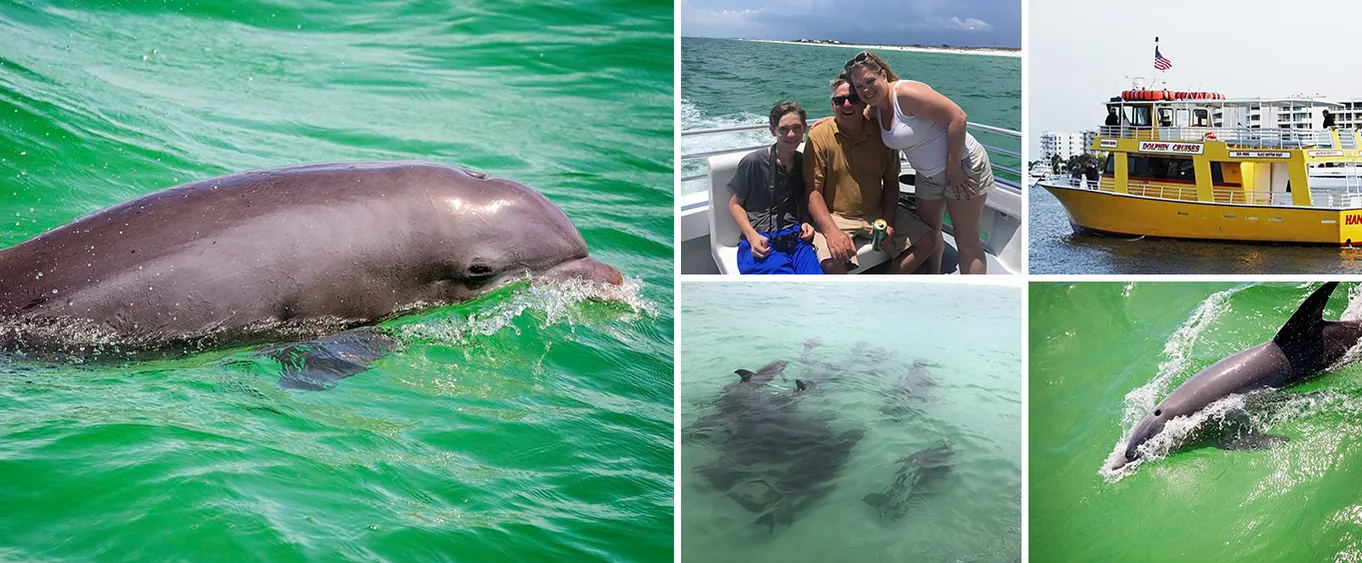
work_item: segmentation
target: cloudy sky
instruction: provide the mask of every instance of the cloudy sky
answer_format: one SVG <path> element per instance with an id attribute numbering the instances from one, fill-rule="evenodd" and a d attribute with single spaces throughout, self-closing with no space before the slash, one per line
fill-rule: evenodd
<path id="1" fill-rule="evenodd" d="M 1313 0 L 1296 4 L 1250 0 L 1147 0 L 1137 5 L 1092 2 L 1088 0 L 1030 0 L 1029 9 L 1030 28 L 1026 48 L 1026 92 L 1028 144 L 1032 155 L 1038 153 L 1040 132 L 1075 132 L 1100 126 L 1106 114 L 1101 102 L 1131 86 L 1131 77 L 1155 78 L 1153 40 L 1158 35 L 1161 54 L 1174 64 L 1165 75 L 1168 90 L 1210 90 L 1235 98 L 1283 97 L 1301 94 L 1339 99 L 1362 99 L 1362 76 L 1354 56 L 1362 42 L 1354 31 L 1358 0 Z"/>
<path id="2" fill-rule="evenodd" d="M 1020 0 L 683 0 L 681 14 L 682 36 L 701 37 L 788 40 L 805 38 L 837 40 L 850 43 L 939 45 L 1019 48 L 1021 44 Z"/>

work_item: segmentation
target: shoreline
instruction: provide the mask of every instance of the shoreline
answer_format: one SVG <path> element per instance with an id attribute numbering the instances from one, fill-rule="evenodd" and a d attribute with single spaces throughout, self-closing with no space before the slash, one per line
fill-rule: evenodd
<path id="1" fill-rule="evenodd" d="M 922 47 L 840 43 L 842 44 L 819 43 L 779 40 L 743 39 L 737 39 L 741 41 L 746 41 L 800 45 L 853 48 L 864 50 L 885 50 L 972 55 L 1009 57 L 1021 58 L 1021 49 L 971 48 L 943 47 Z"/>

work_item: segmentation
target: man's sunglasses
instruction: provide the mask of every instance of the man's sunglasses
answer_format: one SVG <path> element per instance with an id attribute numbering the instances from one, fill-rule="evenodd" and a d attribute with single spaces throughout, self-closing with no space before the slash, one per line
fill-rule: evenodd
<path id="1" fill-rule="evenodd" d="M 835 107 L 839 107 L 846 103 L 857 104 L 862 102 L 857 95 L 853 94 L 848 96 L 835 96 L 830 99 Z"/>

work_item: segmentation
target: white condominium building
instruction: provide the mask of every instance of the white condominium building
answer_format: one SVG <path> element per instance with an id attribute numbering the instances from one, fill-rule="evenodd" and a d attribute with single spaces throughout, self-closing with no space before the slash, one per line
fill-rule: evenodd
<path id="1" fill-rule="evenodd" d="M 1087 152 L 1096 136 L 1096 131 L 1086 131 L 1079 133 L 1064 133 L 1042 132 L 1041 137 L 1041 158 L 1047 163 L 1056 155 L 1065 161 L 1074 156 Z"/>

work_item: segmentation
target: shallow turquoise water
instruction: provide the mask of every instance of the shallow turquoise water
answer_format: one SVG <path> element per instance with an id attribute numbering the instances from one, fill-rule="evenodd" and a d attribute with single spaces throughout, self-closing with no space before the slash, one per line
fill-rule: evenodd
<path id="1" fill-rule="evenodd" d="M 1018 561 L 1021 556 L 1021 353 L 1021 291 L 1014 287 L 902 283 L 687 283 L 682 286 L 681 475 L 682 554 L 686 561 Z M 833 489 L 806 511 L 796 512 L 792 525 L 769 529 L 754 522 L 759 516 L 722 495 L 699 470 L 720 458 L 723 442 L 700 441 L 688 429 L 700 418 L 717 413 L 713 402 L 724 386 L 737 380 L 735 368 L 755 369 L 777 358 L 789 361 L 785 374 L 762 391 L 764 397 L 778 401 L 795 397 L 790 425 L 826 419 L 832 433 L 863 431 L 840 472 L 830 479 Z M 896 460 L 934 445 L 943 438 L 955 443 L 950 475 L 899 520 L 885 519 L 862 498 L 883 491 L 895 480 Z M 926 361 L 934 384 L 905 402 L 892 395 L 914 361 Z M 760 467 L 765 480 L 778 482 L 784 462 L 772 461 Z M 796 396 L 791 393 L 796 378 L 814 382 L 813 391 Z M 733 491 L 762 491 L 751 483 L 740 483 Z M 769 437 L 773 444 L 782 439 L 778 431 Z"/>
<path id="2" fill-rule="evenodd" d="M 672 6 L 629 2 L 475 3 L 286 1 L 214 5 L 192 2 L 0 2 L 0 209 L 0 247 L 11 246 L 85 214 L 177 183 L 254 168 L 337 160 L 422 159 L 477 169 L 539 188 L 575 222 L 596 258 L 620 268 L 629 280 L 624 289 L 515 285 L 480 300 L 389 322 L 406 346 L 327 392 L 281 390 L 278 365 L 244 348 L 127 364 L 60 365 L 0 360 L 0 560 L 203 560 L 669 560 L 673 550 Z"/>

